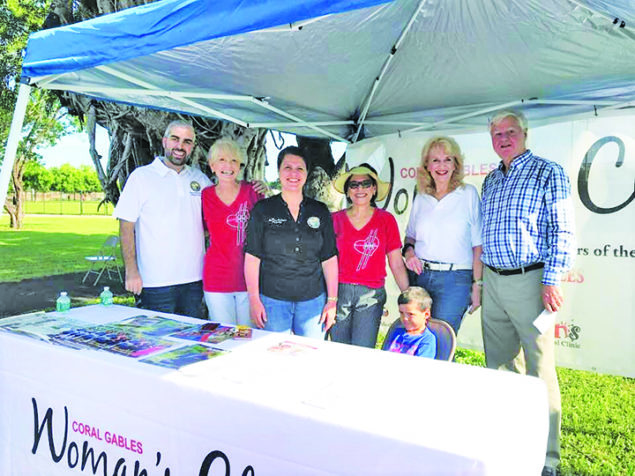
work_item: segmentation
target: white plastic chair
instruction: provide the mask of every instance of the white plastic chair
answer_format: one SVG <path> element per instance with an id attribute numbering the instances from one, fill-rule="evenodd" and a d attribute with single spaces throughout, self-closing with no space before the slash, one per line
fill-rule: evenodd
<path id="1" fill-rule="evenodd" d="M 84 283 L 90 274 L 96 274 L 97 276 L 93 284 L 95 287 L 105 271 L 107 274 L 109 279 L 113 279 L 114 276 L 118 276 L 120 282 L 123 284 L 123 280 L 117 261 L 117 246 L 119 242 L 119 237 L 115 235 L 109 237 L 104 243 L 101 248 L 98 255 L 92 256 L 86 256 L 85 259 L 91 263 L 90 269 L 86 273 L 81 281 Z"/>

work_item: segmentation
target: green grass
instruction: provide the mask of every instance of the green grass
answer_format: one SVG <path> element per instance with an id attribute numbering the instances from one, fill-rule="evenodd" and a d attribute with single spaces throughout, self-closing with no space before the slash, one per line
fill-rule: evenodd
<path id="1" fill-rule="evenodd" d="M 58 217 L 30 215 L 24 217 L 24 226 L 22 230 L 13 230 L 9 228 L 9 217 L 4 213 L 0 219 L 0 282 L 15 281 L 29 278 L 84 271 L 88 268 L 84 257 L 95 254 L 109 235 L 118 233 L 118 221 L 110 217 L 62 216 Z"/>
<path id="2" fill-rule="evenodd" d="M 562 397 L 562 461 L 561 468 L 564 475 L 589 476 L 635 475 L 635 379 L 603 375 L 589 372 L 558 368 L 558 372 Z M 0 219 L 0 281 L 13 281 L 29 277 L 36 277 L 86 270 L 84 256 L 94 253 L 108 236 L 117 232 L 116 219 L 93 217 L 60 217 L 26 216 L 24 230 L 16 231 L 8 229 L 8 217 L 4 214 Z M 457 348 L 456 361 L 462 364 L 484 366 L 484 353 Z M 130 305 L 134 303 L 131 297 L 116 298 L 116 303 Z M 380 335 L 379 342 L 383 342 L 385 335 Z"/>
<path id="3" fill-rule="evenodd" d="M 111 216 L 113 211 L 113 206 L 109 203 L 105 203 L 99 206 L 100 201 L 85 201 L 81 202 L 78 200 L 53 200 L 41 201 L 24 201 L 25 213 L 30 214 L 77 215 L 98 215 Z"/>
<path id="4" fill-rule="evenodd" d="M 557 367 L 562 401 L 561 458 L 561 473 L 566 476 L 592 476 L 635 475 L 635 379 L 600 374 Z M 456 359 L 458 363 L 485 367 L 484 353 L 461 348 L 457 348 Z M 386 336 L 380 333 L 378 348 Z"/>

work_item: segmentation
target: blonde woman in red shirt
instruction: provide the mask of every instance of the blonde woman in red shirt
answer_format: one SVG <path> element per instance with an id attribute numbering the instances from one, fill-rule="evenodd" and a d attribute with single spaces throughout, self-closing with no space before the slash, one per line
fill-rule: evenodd
<path id="1" fill-rule="evenodd" d="M 336 322 L 329 332 L 333 341 L 374 348 L 386 299 L 386 292 L 384 287 L 386 274 L 386 257 L 393 275 L 401 292 L 409 287 L 406 269 L 401 254 L 401 241 L 397 222 L 392 214 L 376 207 L 375 201 L 385 199 L 390 185 L 379 179 L 376 170 L 368 164 L 362 164 L 339 177 L 334 184 L 335 190 L 346 195 L 349 207 L 333 214 L 333 223 L 337 241 L 339 270 L 338 302 Z"/>
<path id="2" fill-rule="evenodd" d="M 228 324 L 251 325 L 248 299 L 244 275 L 244 255 L 243 246 L 250 212 L 256 202 L 264 197 L 263 193 L 268 189 L 262 182 L 249 183 L 239 180 L 239 175 L 244 159 L 243 151 L 239 144 L 230 138 L 220 138 L 211 147 L 208 154 L 208 165 L 217 178 L 217 184 L 206 188 L 202 193 L 202 205 L 204 222 L 209 235 L 210 244 L 205 254 L 203 273 L 203 288 L 210 319 Z"/>

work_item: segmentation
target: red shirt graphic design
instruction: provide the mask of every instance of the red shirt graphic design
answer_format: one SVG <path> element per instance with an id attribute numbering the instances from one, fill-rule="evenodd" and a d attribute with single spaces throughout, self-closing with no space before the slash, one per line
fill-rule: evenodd
<path id="1" fill-rule="evenodd" d="M 205 188 L 202 193 L 202 206 L 204 222 L 210 236 L 210 245 L 205 255 L 203 273 L 203 287 L 206 292 L 240 292 L 247 291 L 244 276 L 244 255 L 243 246 L 249 214 L 255 203 L 263 197 L 254 190 L 250 183 L 241 182 L 240 190 L 234 202 L 228 205 L 222 202 L 216 193 L 215 186 Z"/>
<path id="2" fill-rule="evenodd" d="M 355 229 L 347 215 L 345 210 L 339 211 L 333 214 L 333 223 L 336 236 L 338 252 L 339 278 L 339 283 L 358 284 L 374 288 L 380 288 L 384 286 L 386 274 L 386 255 L 391 251 L 402 247 L 397 223 L 392 214 L 381 209 L 375 209 L 374 214 L 366 225 L 360 230 Z"/>

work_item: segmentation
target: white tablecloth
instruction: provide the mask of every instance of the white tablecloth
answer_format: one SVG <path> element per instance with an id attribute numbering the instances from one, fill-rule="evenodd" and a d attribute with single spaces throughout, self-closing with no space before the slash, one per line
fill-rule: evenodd
<path id="1" fill-rule="evenodd" d="M 217 346 L 231 349 L 231 353 L 173 371 L 102 351 L 69 349 L 0 331 L 0 475 L 124 474 L 128 474 L 169 475 L 314 475 L 337 474 L 360 475 L 539 475 L 544 459 L 548 427 L 546 390 L 538 379 L 508 373 L 279 334 L 256 331 L 251 341 L 227 341 Z M 70 317 L 99 324 L 141 314 L 160 314 L 122 306 L 91 306 L 70 310 Z M 267 350 L 285 340 L 312 345 L 318 349 L 291 355 Z"/>

